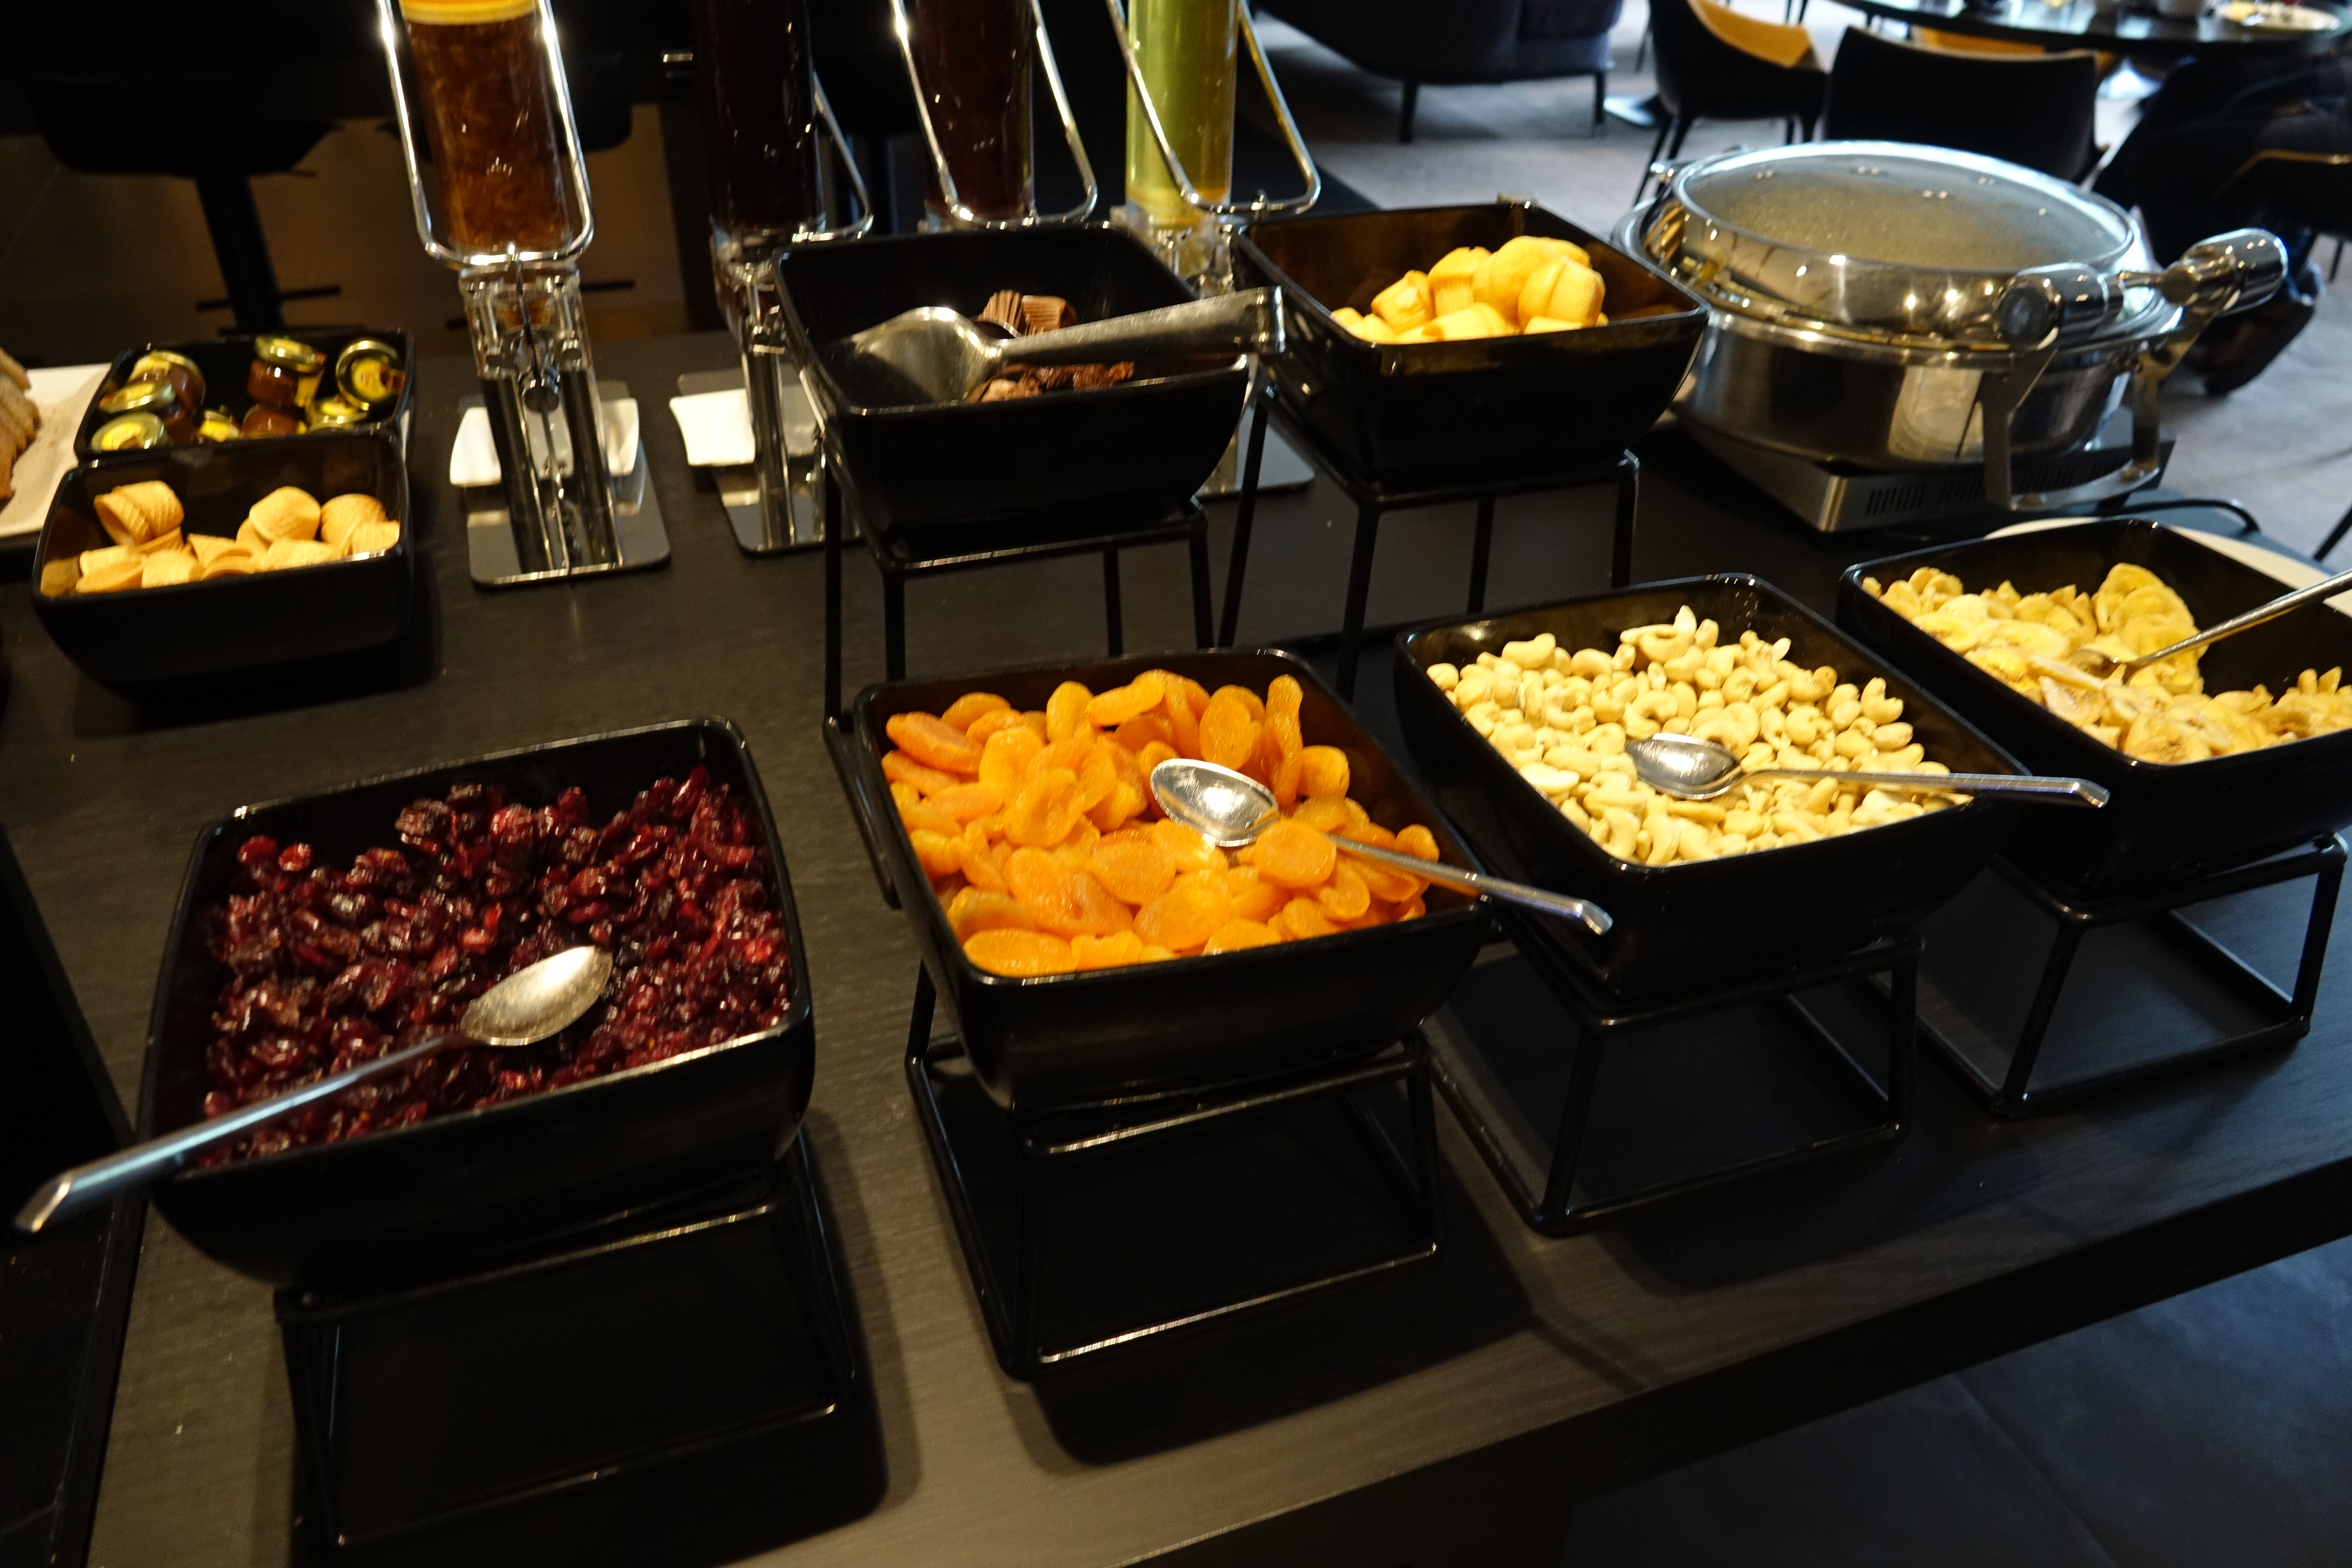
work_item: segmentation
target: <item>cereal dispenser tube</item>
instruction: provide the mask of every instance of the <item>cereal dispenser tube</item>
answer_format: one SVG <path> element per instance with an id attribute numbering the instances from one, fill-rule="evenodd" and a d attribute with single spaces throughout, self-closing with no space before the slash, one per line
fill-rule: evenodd
<path id="1" fill-rule="evenodd" d="M 604 413 L 583 313 L 577 260 L 593 236 L 593 206 L 547 0 L 376 0 L 420 238 L 430 255 L 457 269 L 511 532 L 511 560 L 484 539 L 478 514 L 467 527 L 475 581 L 490 586 L 657 565 L 669 552 L 638 453 L 632 456 L 638 497 L 617 500 L 603 439 Z"/>
<path id="2" fill-rule="evenodd" d="M 694 0 L 694 58 L 711 195 L 711 245 L 716 294 L 740 350 L 758 488 L 756 529 L 737 519 L 738 543 L 751 553 L 768 553 L 821 539 L 822 513 L 803 485 L 798 507 L 785 435 L 787 408 L 806 408 L 784 329 L 774 260 L 787 246 L 862 237 L 874 218 L 862 180 L 812 68 L 806 0 Z M 853 224 L 827 227 L 828 190 L 819 130 L 827 132 L 860 215 Z"/>
<path id="3" fill-rule="evenodd" d="M 1223 291 L 1231 286 L 1227 241 L 1232 231 L 1260 218 L 1307 210 L 1320 197 L 1320 177 L 1256 36 L 1247 0 L 1105 0 L 1129 78 L 1125 220 L 1154 246 L 1170 266 L 1206 292 Z M 1245 46 L 1305 184 L 1299 195 L 1273 201 L 1262 190 L 1245 203 L 1232 200 L 1234 120 L 1241 46 Z"/>

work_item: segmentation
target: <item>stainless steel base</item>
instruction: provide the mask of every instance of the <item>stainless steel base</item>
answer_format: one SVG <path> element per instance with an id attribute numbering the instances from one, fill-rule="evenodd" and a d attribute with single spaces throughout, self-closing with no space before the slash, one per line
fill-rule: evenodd
<path id="1" fill-rule="evenodd" d="M 462 489 L 470 576 L 478 587 L 505 587 L 645 569 L 667 563 L 671 552 L 656 492 L 650 481 L 649 458 L 640 434 L 636 460 L 628 473 L 613 479 L 614 526 L 619 559 L 615 563 L 531 573 L 520 569 L 504 492 L 495 486 Z M 632 395 L 625 382 L 600 377 L 598 394 L 604 401 L 617 401 Z M 484 404 L 480 396 L 462 400 L 460 415 Z M 646 415 L 641 407 L 640 426 Z"/>
<path id="2" fill-rule="evenodd" d="M 739 548 L 749 555 L 771 555 L 815 546 L 823 542 L 822 453 L 787 454 L 790 527 L 787 535 L 779 539 L 768 525 L 761 500 L 759 473 L 753 465 L 710 469 Z M 677 379 L 679 396 L 744 389 L 740 366 L 683 374 Z M 806 394 L 794 386 L 786 395 L 806 406 Z"/>
<path id="3" fill-rule="evenodd" d="M 1986 498 L 1981 468 L 1974 465 L 1944 471 L 1877 471 L 1797 456 L 1750 444 L 1685 419 L 1680 425 L 1693 440 L 1773 497 L 1811 527 L 1826 533 L 1962 520 L 1979 513 L 2006 516 Z M 2017 484 L 2021 493 L 2063 489 L 2116 471 L 2131 458 L 2128 418 L 2116 420 L 2113 444 L 2105 434 L 2081 448 L 2020 464 Z M 2168 437 L 2160 446 L 2161 460 L 2168 465 L 2173 444 Z M 2148 484 L 2161 482 L 2160 469 Z"/>

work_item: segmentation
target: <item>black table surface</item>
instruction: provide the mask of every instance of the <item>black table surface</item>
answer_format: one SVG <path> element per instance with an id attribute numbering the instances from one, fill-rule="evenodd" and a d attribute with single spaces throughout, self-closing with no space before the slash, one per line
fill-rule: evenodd
<path id="1" fill-rule="evenodd" d="M 12 679 L 0 725 L 0 809 L 111 1073 L 132 1099 L 151 989 L 188 845 L 218 811 L 373 773 L 674 716 L 719 712 L 744 728 L 774 803 L 805 925 L 820 1052 L 809 1136 L 830 1188 L 874 1366 L 889 1482 L 872 1514 L 760 1559 L 782 1564 L 1093 1566 L 1134 1562 L 1550 1564 L 1571 1500 L 2352 1231 L 2352 960 L 2339 953 L 2314 1034 L 2298 1049 L 2024 1125 L 1989 1121 L 1939 1068 L 1925 1066 L 1916 1131 L 1895 1150 L 1712 1213 L 1559 1242 L 1523 1228 L 1450 1117 L 1439 1115 L 1449 1192 L 1449 1250 L 1433 1268 L 1104 1370 L 1024 1386 L 997 1371 L 910 1105 L 900 1062 L 916 960 L 902 918 L 880 901 L 819 735 L 820 561 L 739 555 L 712 494 L 695 486 L 663 403 L 677 373 L 728 363 L 728 345 L 707 337 L 608 343 L 599 363 L 636 393 L 676 557 L 656 574 L 490 595 L 471 587 L 445 464 L 467 372 L 455 361 L 423 365 L 412 468 L 436 616 L 430 679 L 287 707 L 283 694 L 231 691 L 206 715 L 140 713 L 86 681 L 47 642 L 19 588 L 0 607 Z M 288 1391 L 268 1290 L 214 1265 L 150 1219 L 90 1558 L 113 1568 L 282 1563 L 291 1554 L 294 1460 Z M 1648 444 L 1637 575 L 1748 568 L 1822 604 L 1844 563 L 1901 545 L 1808 534 L 1676 441 Z M 920 675 L 1098 649 L 1098 564 L 1080 558 L 919 583 L 910 590 L 910 667 Z M 1348 549 L 1345 502 L 1322 486 L 1262 510 L 1244 640 L 1335 626 Z M 1506 501 L 1496 542 L 1496 598 L 1525 603 L 1591 588 L 1606 572 L 1609 494 Z M 1457 608 L 1468 507 L 1388 524 L 1373 595 L 1376 621 Z M 1154 548 L 1127 564 L 1129 646 L 1175 647 L 1189 635 L 1181 549 Z M 852 684 L 879 670 L 876 576 L 853 554 L 847 574 Z"/>
<path id="2" fill-rule="evenodd" d="M 2311 8 L 2334 12 L 2338 23 L 2333 30 L 2294 35 L 2241 28 L 2209 11 L 2191 17 L 2166 17 L 2148 5 L 2102 7 L 2088 0 L 2070 0 L 2061 6 L 2031 0 L 1847 0 L 1852 8 L 1877 17 L 1944 31 L 2050 47 L 2082 47 L 2147 56 L 2311 53 L 2334 46 L 2352 31 L 2352 14 L 2322 5 Z"/>

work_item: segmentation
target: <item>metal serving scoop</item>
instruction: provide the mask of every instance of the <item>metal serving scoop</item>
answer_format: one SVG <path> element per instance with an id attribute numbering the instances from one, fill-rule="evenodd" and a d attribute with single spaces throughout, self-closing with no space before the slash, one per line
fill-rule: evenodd
<path id="1" fill-rule="evenodd" d="M 141 1189 L 176 1172 L 189 1156 L 289 1112 L 401 1068 L 450 1045 L 464 1044 L 508 1047 L 531 1045 L 554 1035 L 582 1016 L 601 994 L 613 970 L 610 955 L 594 946 L 568 948 L 509 975 L 469 1005 L 454 1031 L 437 1035 L 373 1060 L 62 1173 L 39 1187 L 18 1211 L 13 1223 L 19 1231 L 37 1234 L 53 1220 L 65 1217 L 130 1190 Z"/>
<path id="2" fill-rule="evenodd" d="M 1169 817 L 1194 829 L 1221 848 L 1248 845 L 1281 818 L 1276 798 L 1266 785 L 1239 772 L 1209 762 L 1172 757 L 1155 765 L 1149 781 L 1155 799 Z M 1580 922 L 1596 936 L 1608 932 L 1612 918 L 1591 902 L 1335 837 L 1330 841 L 1343 853 L 1475 895 L 1482 894 Z"/>
<path id="3" fill-rule="evenodd" d="M 2274 619 L 2307 603 L 2328 598 L 2352 588 L 2352 571 L 2347 571 L 2275 598 L 2186 638 L 2149 653 L 2119 662 L 2088 647 L 2075 650 L 2068 661 L 2094 676 L 2128 680 L 2132 672 Z"/>
<path id="4" fill-rule="evenodd" d="M 1916 793 L 2008 794 L 2050 804 L 2095 807 L 2105 805 L 2110 792 L 2092 781 L 2072 777 L 1974 773 L 1931 774 L 1786 768 L 1744 769 L 1738 756 L 1718 742 L 1691 736 L 1664 733 L 1628 741 L 1625 749 L 1639 779 L 1662 793 L 1677 798 L 1705 801 L 1721 796 L 1748 781 L 1771 778 L 1834 779 L 1843 783 Z"/>
<path id="5" fill-rule="evenodd" d="M 1278 351 L 1283 342 L 1276 290 L 1259 288 L 1013 339 L 1001 339 L 955 311 L 939 306 L 911 310 L 831 346 L 826 355 L 837 375 L 853 392 L 873 404 L 959 402 L 973 388 L 1015 366 L 1045 367 L 1143 358 L 1175 358 Z"/>

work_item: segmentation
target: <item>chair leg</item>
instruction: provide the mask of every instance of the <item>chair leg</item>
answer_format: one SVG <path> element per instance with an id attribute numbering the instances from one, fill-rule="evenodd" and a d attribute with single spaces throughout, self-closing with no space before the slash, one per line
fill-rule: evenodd
<path id="1" fill-rule="evenodd" d="M 1673 134 L 1664 155 L 1670 160 L 1679 156 L 1687 134 L 1695 121 L 1695 116 L 1687 114 L 1676 114 L 1673 123 Z"/>
<path id="2" fill-rule="evenodd" d="M 2321 561 L 2342 542 L 2347 532 L 2352 531 L 2352 510 L 2348 510 L 2336 524 L 2325 540 L 2314 552 L 2313 559 Z"/>
<path id="3" fill-rule="evenodd" d="M 1662 158 L 1665 142 L 1677 121 L 1677 116 L 1662 116 L 1658 121 L 1656 132 L 1649 156 L 1644 164 L 1634 201 L 1638 205 L 1645 195 L 1651 180 L 1650 168 Z"/>
<path id="4" fill-rule="evenodd" d="M 1409 79 L 1402 82 L 1402 105 L 1398 135 L 1399 144 L 1410 144 L 1413 140 L 1413 129 L 1420 83 Z"/>
<path id="5" fill-rule="evenodd" d="M 1593 102 L 1591 122 L 1591 134 L 1596 138 L 1604 133 L 1606 121 L 1605 106 L 1608 73 L 1604 70 L 1594 73 Z M 2339 241 L 2338 255 L 2340 260 L 2341 246 Z"/>
<path id="6" fill-rule="evenodd" d="M 2337 237 L 2326 279 L 2332 284 L 2336 281 L 2346 249 L 2346 239 Z"/>

